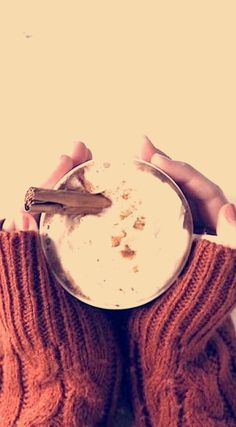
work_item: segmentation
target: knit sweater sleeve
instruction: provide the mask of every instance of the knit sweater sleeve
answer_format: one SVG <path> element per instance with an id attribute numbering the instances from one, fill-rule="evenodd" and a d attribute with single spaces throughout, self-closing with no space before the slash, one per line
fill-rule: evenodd
<path id="1" fill-rule="evenodd" d="M 71 427 L 81 425 L 92 426 L 101 421 L 105 424 L 114 410 L 119 381 L 119 362 L 114 338 L 107 320 L 100 311 L 81 304 L 56 284 L 48 272 L 37 232 L 19 232 L 9 233 L 0 231 L 0 338 L 2 342 L 4 357 L 1 367 L 0 384 L 0 419 L 4 421 L 4 427 L 19 426 L 36 426 L 54 425 L 58 427 L 67 425 Z"/>
<path id="2" fill-rule="evenodd" d="M 139 340 L 140 347 L 152 357 L 155 357 L 153 349 L 158 347 L 158 354 L 165 355 L 163 361 L 168 367 L 171 362 L 176 363 L 176 359 L 186 355 L 190 357 L 202 348 L 212 334 L 231 312 L 236 303 L 236 251 L 218 244 L 203 240 L 194 243 L 188 262 L 179 278 L 169 290 L 156 300 L 138 311 L 135 309 L 130 320 L 130 332 L 134 340 Z"/>

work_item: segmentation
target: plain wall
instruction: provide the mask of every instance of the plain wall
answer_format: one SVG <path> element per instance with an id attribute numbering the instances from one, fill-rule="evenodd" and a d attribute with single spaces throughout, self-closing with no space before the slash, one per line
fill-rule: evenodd
<path id="1" fill-rule="evenodd" d="M 219 183 L 231 198 L 236 201 L 235 175 L 236 108 L 235 17 L 236 6 L 235 1 L 126 1 L 24 1 L 10 1 L 1 3 L 0 32 L 1 54 L 0 104 L 1 108 L 0 130 L 1 152 L 1 216 L 9 215 L 22 204 L 24 193 L 29 186 L 40 184 L 54 166 L 62 153 L 70 153 L 73 141 L 80 140 L 87 142 L 94 152 L 107 157 L 137 154 L 143 134 L 147 134 L 163 150 L 171 156 L 191 163 L 209 177 Z"/>

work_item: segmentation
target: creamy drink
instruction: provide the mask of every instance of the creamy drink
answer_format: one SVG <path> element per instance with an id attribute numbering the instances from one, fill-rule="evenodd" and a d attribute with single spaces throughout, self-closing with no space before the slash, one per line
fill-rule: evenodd
<path id="1" fill-rule="evenodd" d="M 118 309 L 134 307 L 150 301 L 167 289 L 177 277 L 184 265 L 191 247 L 192 221 L 189 207 L 182 193 L 172 180 L 157 168 L 143 161 L 135 160 L 131 162 L 97 162 L 91 161 L 74 169 L 61 180 L 57 188 L 67 189 L 96 194 L 101 193 L 111 200 L 112 205 L 98 214 L 75 215 L 45 214 L 41 215 L 40 229 L 44 251 L 51 270 L 63 287 L 76 297 L 84 302 L 101 308 Z"/>

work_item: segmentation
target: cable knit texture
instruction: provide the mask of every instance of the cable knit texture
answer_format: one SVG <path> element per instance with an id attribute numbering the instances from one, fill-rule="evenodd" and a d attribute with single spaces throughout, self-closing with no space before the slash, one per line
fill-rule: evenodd
<path id="1" fill-rule="evenodd" d="M 47 270 L 38 235 L 33 232 L 20 232 L 12 233 L 0 232 L 0 427 L 88 427 L 112 425 L 120 384 L 121 370 L 117 346 L 110 327 L 109 314 L 78 302 L 57 285 Z M 236 302 L 236 251 L 204 240 L 194 244 L 187 265 L 179 278 L 171 288 L 158 299 L 142 307 L 124 312 L 124 319 L 128 324 L 125 336 L 130 355 L 129 365 L 135 427 L 236 427 L 236 335 L 229 315 Z"/>
<path id="2" fill-rule="evenodd" d="M 61 288 L 49 274 L 45 262 L 38 235 L 34 232 L 0 232 L 0 393 L 0 427 L 89 427 L 110 425 L 115 411 L 120 383 L 121 371 L 119 355 L 109 322 L 101 310 L 90 307 L 80 303 Z"/>
<path id="3" fill-rule="evenodd" d="M 213 427 L 236 426 L 236 339 L 234 327 L 228 315 L 236 303 L 236 251 L 204 240 L 194 244 L 189 261 L 180 277 L 170 289 L 154 302 L 132 311 L 129 321 L 130 367 L 133 397 L 133 411 L 135 415 L 135 427 Z"/>

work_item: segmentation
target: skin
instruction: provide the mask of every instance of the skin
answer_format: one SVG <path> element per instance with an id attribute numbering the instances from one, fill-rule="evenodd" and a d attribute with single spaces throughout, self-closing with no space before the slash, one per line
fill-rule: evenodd
<path id="1" fill-rule="evenodd" d="M 211 181 L 190 165 L 180 161 L 173 160 L 164 153 L 156 148 L 149 139 L 145 137 L 141 152 L 141 158 L 154 164 L 160 168 L 170 176 L 179 186 L 185 195 L 191 207 L 195 227 L 210 229 L 214 233 L 217 228 L 217 223 L 220 210 L 228 201 L 220 187 Z"/>
<path id="2" fill-rule="evenodd" d="M 185 195 L 191 207 L 195 227 L 211 229 L 213 233 L 217 231 L 217 226 L 220 212 L 222 208 L 227 210 L 228 201 L 219 186 L 212 182 L 189 164 L 179 161 L 173 160 L 166 154 L 159 150 L 145 135 L 141 150 L 140 158 L 144 160 L 152 163 L 160 168 L 175 180 Z M 88 147 L 82 142 L 76 142 L 71 155 L 62 155 L 59 163 L 52 173 L 45 182 L 41 184 L 41 188 L 53 188 L 56 183 L 68 172 L 74 167 L 91 159 L 92 159 L 92 154 Z M 11 220 L 5 220 L 3 226 L 3 230 L 7 231 L 28 230 L 33 230 L 37 231 L 38 216 L 23 212 L 21 212 Z"/>
<path id="3" fill-rule="evenodd" d="M 59 163 L 52 172 L 50 176 L 39 186 L 42 188 L 49 189 L 53 188 L 58 181 L 68 172 L 75 167 L 87 161 L 92 159 L 92 154 L 89 148 L 82 142 L 75 142 L 73 152 L 69 155 L 61 155 Z M 22 230 L 24 231 L 31 230 L 38 231 L 38 223 L 39 215 L 26 213 L 27 212 L 20 212 L 15 215 L 13 219 L 7 219 L 4 221 L 2 229 L 9 232 L 14 231 Z"/>

